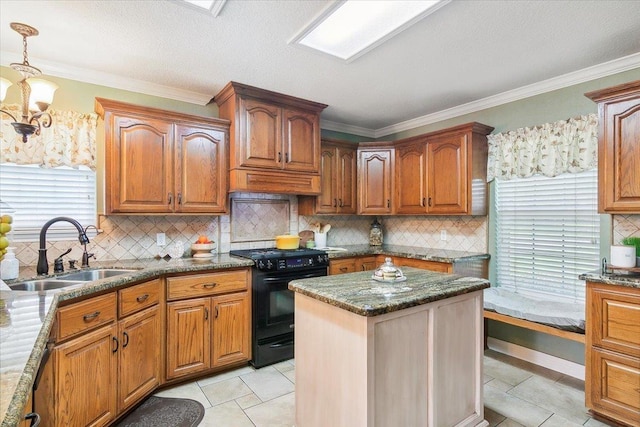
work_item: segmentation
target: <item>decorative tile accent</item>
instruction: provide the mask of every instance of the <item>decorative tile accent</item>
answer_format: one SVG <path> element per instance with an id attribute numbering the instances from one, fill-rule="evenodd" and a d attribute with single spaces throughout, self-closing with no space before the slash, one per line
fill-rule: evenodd
<path id="1" fill-rule="evenodd" d="M 290 229 L 290 205 L 289 200 L 242 199 L 232 199 L 231 216 L 231 243 L 272 240 L 274 236 L 288 233 Z"/>
<path id="2" fill-rule="evenodd" d="M 613 215 L 613 227 L 612 240 L 613 244 L 621 244 L 622 239 L 626 237 L 640 237 L 640 215 Z"/>

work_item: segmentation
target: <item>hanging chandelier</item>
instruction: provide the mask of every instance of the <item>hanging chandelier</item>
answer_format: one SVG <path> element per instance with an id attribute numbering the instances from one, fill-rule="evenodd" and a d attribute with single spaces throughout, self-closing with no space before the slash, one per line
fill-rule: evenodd
<path id="1" fill-rule="evenodd" d="M 29 64 L 27 49 L 27 37 L 39 35 L 38 30 L 28 25 L 14 22 L 10 24 L 11 28 L 23 37 L 23 63 L 10 63 L 11 68 L 19 72 L 23 78 L 17 84 L 21 92 L 21 120 L 17 119 L 14 115 L 4 109 L 0 111 L 13 119 L 12 125 L 17 133 L 22 135 L 22 140 L 25 144 L 31 134 L 39 135 L 42 127 L 47 128 L 51 126 L 52 120 L 51 115 L 46 111 L 52 102 L 55 90 L 59 87 L 55 84 L 44 79 L 34 78 L 42 74 L 39 69 Z M 4 100 L 7 90 L 11 83 L 7 78 L 0 78 L 0 102 Z"/>

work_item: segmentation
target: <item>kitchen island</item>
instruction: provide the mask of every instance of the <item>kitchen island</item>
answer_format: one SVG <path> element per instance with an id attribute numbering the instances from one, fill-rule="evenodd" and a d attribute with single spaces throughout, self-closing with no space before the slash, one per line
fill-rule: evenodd
<path id="1" fill-rule="evenodd" d="M 403 269 L 406 281 L 391 283 L 374 281 L 370 271 L 292 281 L 288 287 L 295 292 L 296 416 L 296 427 L 335 426 L 485 426 L 482 392 L 483 319 L 482 289 L 490 286 L 488 280 L 433 272 L 407 267 Z"/>

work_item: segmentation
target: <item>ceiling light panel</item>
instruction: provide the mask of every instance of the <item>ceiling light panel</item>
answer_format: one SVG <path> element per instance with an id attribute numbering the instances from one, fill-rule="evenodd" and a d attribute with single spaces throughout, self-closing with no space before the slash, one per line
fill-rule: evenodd
<path id="1" fill-rule="evenodd" d="M 299 44 L 337 57 L 347 61 L 352 60 L 372 49 L 412 25 L 450 1 L 451 0 L 413 0 L 409 1 L 397 0 L 346 0 L 333 3 L 308 25 L 299 32 L 290 42 Z"/>

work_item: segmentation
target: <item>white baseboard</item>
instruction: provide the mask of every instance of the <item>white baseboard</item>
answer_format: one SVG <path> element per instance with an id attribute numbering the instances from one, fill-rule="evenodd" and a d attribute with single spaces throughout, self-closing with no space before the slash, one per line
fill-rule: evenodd
<path id="1" fill-rule="evenodd" d="M 585 377 L 585 367 L 580 364 L 563 359 L 534 350 L 515 344 L 503 341 L 492 337 L 488 337 L 487 344 L 489 348 L 496 351 L 552 370 L 584 381 Z"/>

